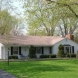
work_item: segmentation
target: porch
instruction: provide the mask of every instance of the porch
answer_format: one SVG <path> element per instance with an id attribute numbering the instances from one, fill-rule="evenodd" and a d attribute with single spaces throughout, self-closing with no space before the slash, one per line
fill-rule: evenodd
<path id="1" fill-rule="evenodd" d="M 27 58 L 28 58 L 29 52 L 29 47 L 27 46 L 19 46 L 21 47 L 15 46 L 10 47 L 8 48 L 9 54 L 9 56 L 18 56 L 18 59 Z M 47 55 L 48 54 L 52 54 L 52 47 L 48 46 L 50 47 L 47 46 L 45 47 L 36 47 L 36 57 L 39 58 L 41 57 L 39 56 L 46 54 Z"/>

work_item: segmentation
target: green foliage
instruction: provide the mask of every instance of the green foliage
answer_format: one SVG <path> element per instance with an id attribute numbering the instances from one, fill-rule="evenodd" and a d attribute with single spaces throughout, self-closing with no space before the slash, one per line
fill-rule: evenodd
<path id="1" fill-rule="evenodd" d="M 31 0 L 27 0 L 25 5 L 26 9 L 25 14 L 29 16 L 28 17 L 26 20 L 28 24 L 28 34 L 33 35 L 48 35 L 53 36 L 54 34 L 59 35 L 61 34 L 64 38 L 67 34 L 68 33 L 69 33 L 73 34 L 77 27 L 78 17 L 78 11 L 77 6 L 78 8 L 77 0 L 73 1 L 74 0 L 52 0 L 54 1 L 50 0 L 41 0 L 43 1 L 39 0 L 33 0 L 35 1 Z M 49 2 L 50 3 L 45 3 L 45 1 Z M 55 30 L 56 28 L 57 26 L 57 30 Z"/>
<path id="2" fill-rule="evenodd" d="M 57 0 L 59 1 L 52 0 L 54 1 L 50 0 L 45 0 L 47 3 L 47 5 L 51 4 L 53 5 L 54 4 L 56 5 L 52 8 L 58 9 L 56 10 L 57 16 L 59 19 L 60 19 L 58 23 L 59 27 L 58 26 L 59 29 L 58 31 L 60 36 L 60 34 L 64 37 L 69 33 L 73 34 L 77 27 L 78 17 L 78 11 L 77 6 L 78 8 L 77 0 L 72 1 L 74 0 Z M 60 33 L 59 31 L 60 29 Z M 50 4 L 48 4 L 48 3 L 49 3 Z M 57 34 L 58 34 L 58 33 L 57 32 Z"/>
<path id="3" fill-rule="evenodd" d="M 55 55 L 49 54 L 51 55 L 41 55 L 40 58 L 56 58 L 56 55 Z"/>
<path id="4" fill-rule="evenodd" d="M 58 57 L 64 57 L 64 52 L 63 45 L 61 43 L 58 48 Z"/>
<path id="5" fill-rule="evenodd" d="M 27 24 L 28 22 L 28 33 L 31 35 L 49 35 L 53 36 L 54 34 L 55 29 L 58 19 L 59 18 L 54 16 L 56 16 L 56 13 L 53 13 L 54 11 L 50 9 L 47 9 L 51 7 L 51 5 L 49 6 L 43 3 L 44 2 L 40 0 L 36 0 L 32 1 L 32 0 L 30 2 L 30 0 L 26 3 L 29 3 L 25 5 L 26 7 L 27 8 L 25 13 L 29 14 L 28 15 L 27 21 L 28 19 Z"/>
<path id="6" fill-rule="evenodd" d="M 63 50 L 63 45 L 61 43 L 58 48 L 59 50 Z"/>
<path id="7" fill-rule="evenodd" d="M 76 58 L 76 54 L 67 54 L 67 57 Z"/>
<path id="8" fill-rule="evenodd" d="M 29 57 L 32 58 L 36 58 L 36 48 L 35 47 L 31 45 L 29 49 Z"/>
<path id="9" fill-rule="evenodd" d="M 18 56 L 9 56 L 9 59 L 18 59 Z"/>
<path id="10" fill-rule="evenodd" d="M 13 16 L 11 16 L 7 10 L 3 10 L 1 11 L 0 12 L 0 34 L 2 35 L 6 34 L 10 34 L 11 29 L 12 31 L 13 26 L 15 26 L 17 22 L 17 19 Z"/>

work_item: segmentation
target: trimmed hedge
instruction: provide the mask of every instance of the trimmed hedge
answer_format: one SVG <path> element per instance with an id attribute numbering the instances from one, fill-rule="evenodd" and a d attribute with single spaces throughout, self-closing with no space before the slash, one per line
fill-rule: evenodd
<path id="1" fill-rule="evenodd" d="M 18 59 L 18 56 L 9 56 L 9 59 Z"/>
<path id="2" fill-rule="evenodd" d="M 56 58 L 56 55 L 41 55 L 40 58 Z"/>
<path id="3" fill-rule="evenodd" d="M 67 57 L 72 57 L 72 58 L 76 57 L 76 54 L 67 54 Z"/>

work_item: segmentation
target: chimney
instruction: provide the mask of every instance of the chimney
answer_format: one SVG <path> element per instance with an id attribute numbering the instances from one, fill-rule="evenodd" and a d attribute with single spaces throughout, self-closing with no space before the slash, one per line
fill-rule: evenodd
<path id="1" fill-rule="evenodd" d="M 66 37 L 67 38 L 74 41 L 74 35 L 71 34 L 67 34 Z"/>

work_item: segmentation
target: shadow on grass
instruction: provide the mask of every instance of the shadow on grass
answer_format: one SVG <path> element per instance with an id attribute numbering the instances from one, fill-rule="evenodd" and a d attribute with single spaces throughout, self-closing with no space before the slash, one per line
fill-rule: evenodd
<path id="1" fill-rule="evenodd" d="M 20 72 L 24 71 L 33 72 L 38 71 L 38 72 L 43 71 L 47 72 L 45 71 L 64 71 L 62 72 L 67 71 L 72 71 L 69 69 L 74 67 L 69 65 L 69 66 L 62 65 L 64 66 L 60 65 L 55 65 L 57 64 L 54 65 L 50 64 L 52 65 L 48 64 L 38 64 L 30 62 L 31 63 L 25 62 L 21 63 L 23 62 L 18 62 L 14 64 L 14 63 L 11 62 L 9 68 L 7 65 L 6 67 L 4 66 L 3 65 L 4 69 L 8 70 L 6 69 L 13 70 L 20 71 Z M 15 72 L 16 71 L 14 71 L 14 72 Z"/>
<path id="2" fill-rule="evenodd" d="M 50 60 L 51 64 L 48 64 L 47 60 L 46 63 L 44 61 L 42 62 L 40 61 L 39 62 L 34 62 L 34 61 L 33 62 L 10 62 L 10 66 L 5 65 L 7 64 L 7 62 L 3 64 L 2 64 L 2 66 L 0 66 L 0 68 L 2 68 L 4 70 L 8 71 L 9 72 L 12 73 L 14 75 L 18 76 L 19 75 L 20 78 L 21 73 L 23 75 L 39 74 L 40 72 L 44 72 L 45 73 L 45 72 L 53 72 L 53 71 L 60 72 L 61 70 L 62 72 L 70 72 L 70 71 L 74 71 L 74 70 L 72 70 L 71 68 L 74 68 L 74 66 L 71 66 L 71 64 L 69 64 L 68 66 L 67 65 L 60 65 L 60 62 L 58 62 L 56 63 L 55 61 L 54 62 L 53 61 L 52 62 Z M 72 62 L 73 64 L 74 62 Z M 66 63 L 67 64 L 68 62 Z M 55 63 L 55 64 L 54 64 Z"/>

